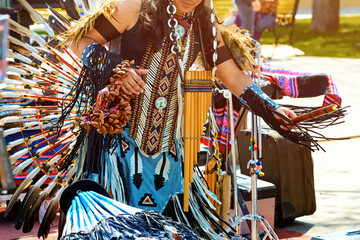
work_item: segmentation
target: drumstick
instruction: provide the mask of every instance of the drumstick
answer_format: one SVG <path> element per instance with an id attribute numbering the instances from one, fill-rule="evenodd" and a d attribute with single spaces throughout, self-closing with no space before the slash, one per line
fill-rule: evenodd
<path id="1" fill-rule="evenodd" d="M 337 105 L 330 105 L 307 113 L 303 114 L 290 119 L 295 123 L 297 123 L 310 120 L 311 119 L 319 117 L 328 113 L 330 113 L 338 110 L 338 109 Z"/>

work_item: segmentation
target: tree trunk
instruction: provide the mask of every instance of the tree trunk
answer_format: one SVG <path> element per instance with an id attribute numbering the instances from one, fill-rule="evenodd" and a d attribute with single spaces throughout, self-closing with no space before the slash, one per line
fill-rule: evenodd
<path id="1" fill-rule="evenodd" d="M 337 31 L 339 28 L 339 16 L 340 4 L 340 0 L 313 0 L 312 7 L 312 24 L 311 29 L 314 31 L 323 33 Z"/>

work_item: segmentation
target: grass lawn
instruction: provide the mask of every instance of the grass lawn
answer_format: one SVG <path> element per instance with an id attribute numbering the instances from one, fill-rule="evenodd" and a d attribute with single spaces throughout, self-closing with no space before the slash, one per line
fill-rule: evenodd
<path id="1" fill-rule="evenodd" d="M 306 56 L 323 56 L 330 57 L 353 58 L 360 58 L 360 16 L 347 17 L 343 16 L 340 19 L 340 26 L 338 32 L 322 34 L 324 33 L 317 33 L 310 30 L 311 23 L 311 19 L 304 19 L 296 20 L 295 24 L 293 40 L 294 42 L 294 47 L 304 51 Z M 274 37 L 272 33 L 265 31 L 260 41 L 261 44 L 274 44 Z M 283 36 L 279 42 L 285 44 L 289 42 L 287 36 Z"/>

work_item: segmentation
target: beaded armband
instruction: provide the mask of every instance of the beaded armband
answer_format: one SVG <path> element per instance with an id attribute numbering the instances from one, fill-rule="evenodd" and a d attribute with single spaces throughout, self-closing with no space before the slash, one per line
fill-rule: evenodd
<path id="1" fill-rule="evenodd" d="M 93 52 L 96 46 L 100 46 L 103 47 L 100 44 L 96 43 L 92 43 L 88 45 L 84 48 L 84 49 L 82 53 L 82 55 L 81 60 L 84 65 L 89 66 L 89 57 L 91 56 L 92 50 Z M 105 51 L 106 51 L 105 47 L 104 50 Z"/>

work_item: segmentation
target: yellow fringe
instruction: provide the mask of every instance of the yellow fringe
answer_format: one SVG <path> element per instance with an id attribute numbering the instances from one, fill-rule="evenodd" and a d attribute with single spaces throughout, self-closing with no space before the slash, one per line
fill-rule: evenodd
<path id="1" fill-rule="evenodd" d="M 109 19 L 116 9 L 116 2 L 119 0 L 106 0 L 100 5 L 98 10 L 96 10 L 92 13 L 84 16 L 82 17 L 70 28 L 63 34 L 64 40 L 61 45 L 68 45 L 73 42 L 77 43 L 81 38 L 94 28 L 95 20 L 103 13 L 105 17 Z"/>
<path id="2" fill-rule="evenodd" d="M 229 26 L 219 25 L 220 30 L 225 43 L 229 48 L 231 52 L 236 63 L 241 70 L 246 71 L 254 71 L 255 60 L 251 54 L 251 50 L 255 47 L 252 41 L 249 39 L 247 31 L 234 26 Z"/>

